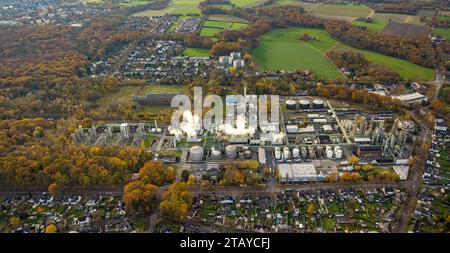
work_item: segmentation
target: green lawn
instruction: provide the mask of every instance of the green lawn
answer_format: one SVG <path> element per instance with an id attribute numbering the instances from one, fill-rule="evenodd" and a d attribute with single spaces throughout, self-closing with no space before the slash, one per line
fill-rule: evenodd
<path id="1" fill-rule="evenodd" d="M 367 60 L 373 63 L 384 66 L 390 70 L 398 73 L 402 78 L 406 78 L 416 80 L 432 80 L 434 77 L 434 70 L 420 66 L 398 58 L 388 56 L 374 52 L 366 50 L 362 50 L 353 48 L 342 44 L 338 46 L 338 49 L 350 50 L 358 52 L 364 55 Z"/>
<path id="2" fill-rule="evenodd" d="M 220 21 L 233 22 L 245 23 L 249 23 L 250 22 L 246 20 L 241 18 L 229 15 L 223 14 L 213 14 L 208 16 L 208 20 Z"/>
<path id="3" fill-rule="evenodd" d="M 204 22 L 203 26 L 206 27 L 210 27 L 217 28 L 226 29 L 230 28 L 232 24 L 231 22 L 221 21 L 216 21 L 208 20 Z"/>
<path id="4" fill-rule="evenodd" d="M 335 79 L 343 76 L 340 72 L 330 61 L 324 54 L 328 50 L 339 43 L 330 37 L 328 33 L 322 29 L 313 29 L 297 27 L 295 28 L 277 29 L 261 37 L 261 44 L 253 51 L 253 57 L 261 69 L 274 71 L 279 70 L 286 70 L 313 69 L 317 75 L 326 79 Z M 309 35 L 318 38 L 307 42 L 298 40 L 298 37 L 307 32 Z"/>
<path id="5" fill-rule="evenodd" d="M 233 30 L 238 30 L 246 27 L 249 25 L 246 23 L 232 23 L 231 28 Z"/>
<path id="6" fill-rule="evenodd" d="M 161 10 L 147 10 L 133 14 L 133 16 L 161 16 L 167 14 L 177 14 L 181 15 L 194 14 L 200 14 L 200 10 L 198 7 L 199 2 L 203 1 L 201 0 L 172 0 L 170 5 L 167 7 Z"/>
<path id="7" fill-rule="evenodd" d="M 341 4 L 340 4 L 322 4 L 317 7 L 312 9 L 311 13 L 328 15 L 335 16 L 342 16 L 355 18 L 362 17 L 366 17 L 371 13 L 371 9 L 368 6 L 364 5 Z"/>
<path id="8" fill-rule="evenodd" d="M 267 0 L 230 0 L 231 3 L 236 5 L 237 6 L 242 8 L 245 7 L 249 7 L 256 6 L 266 1 Z"/>
<path id="9" fill-rule="evenodd" d="M 223 29 L 219 28 L 203 27 L 202 28 L 200 32 L 201 37 L 202 36 L 206 36 L 210 37 L 214 36 L 219 33 L 223 31 Z"/>
<path id="10" fill-rule="evenodd" d="M 209 56 L 209 49 L 201 48 L 187 48 L 183 51 L 183 55 L 186 56 L 192 57 L 201 56 Z"/>
<path id="11" fill-rule="evenodd" d="M 450 28 L 435 28 L 434 27 L 433 32 L 440 35 L 447 40 L 450 40 Z"/>
<path id="12" fill-rule="evenodd" d="M 356 21 L 352 22 L 352 24 L 363 27 L 367 27 L 368 29 L 373 31 L 380 32 L 387 26 L 389 22 L 385 20 L 374 20 L 374 22 L 370 23 L 363 22 L 359 21 Z"/>

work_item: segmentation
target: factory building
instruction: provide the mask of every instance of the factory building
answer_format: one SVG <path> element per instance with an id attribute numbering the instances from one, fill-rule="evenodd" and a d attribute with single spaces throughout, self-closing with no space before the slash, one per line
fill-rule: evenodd
<path id="1" fill-rule="evenodd" d="M 415 93 L 405 94 L 406 95 L 393 96 L 394 99 L 397 99 L 401 101 L 405 106 L 414 106 L 419 105 L 423 103 L 427 103 L 428 102 L 428 98 L 424 95 L 416 92 Z"/>
<path id="2" fill-rule="evenodd" d="M 377 159 L 382 158 L 383 154 L 383 151 L 381 146 L 376 146 L 362 145 L 364 146 L 359 146 L 357 152 L 358 157 L 365 160 L 372 159 Z"/>
<path id="3" fill-rule="evenodd" d="M 317 173 L 314 163 L 297 163 L 295 164 L 278 164 L 278 170 L 280 178 L 280 182 L 289 182 L 293 183 L 315 181 L 319 181 L 324 179 L 323 175 Z"/>
<path id="4" fill-rule="evenodd" d="M 400 180 L 406 180 L 408 176 L 409 170 L 409 166 L 401 165 L 395 165 L 397 166 L 393 166 L 394 171 L 400 176 Z"/>

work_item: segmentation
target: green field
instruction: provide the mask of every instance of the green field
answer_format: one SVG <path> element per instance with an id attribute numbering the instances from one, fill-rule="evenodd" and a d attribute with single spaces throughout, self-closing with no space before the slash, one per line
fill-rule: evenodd
<path id="1" fill-rule="evenodd" d="M 339 4 L 321 4 L 317 7 L 312 9 L 311 13 L 328 15 L 333 16 L 342 16 L 355 18 L 362 17 L 366 17 L 371 13 L 371 9 L 367 6 L 365 5 L 361 5 Z"/>
<path id="2" fill-rule="evenodd" d="M 450 40 L 450 28 L 435 28 L 434 27 L 433 32 L 440 35 L 447 40 Z"/>
<path id="3" fill-rule="evenodd" d="M 192 57 L 205 56 L 209 56 L 209 49 L 201 48 L 187 48 L 183 51 L 183 55 L 186 56 Z"/>
<path id="4" fill-rule="evenodd" d="M 250 22 L 244 19 L 237 17 L 229 15 L 223 14 L 213 14 L 208 16 L 208 20 L 221 21 L 231 22 L 246 23 L 250 23 Z"/>
<path id="5" fill-rule="evenodd" d="M 230 0 L 231 3 L 237 6 L 242 8 L 245 7 L 249 7 L 256 6 L 266 1 L 267 0 Z"/>
<path id="6" fill-rule="evenodd" d="M 328 33 L 322 29 L 314 29 L 295 27 L 297 28 L 277 29 L 263 36 L 259 45 L 253 52 L 253 58 L 262 70 L 296 70 L 313 69 L 317 75 L 326 79 L 335 79 L 339 77 L 343 77 L 341 73 L 324 54 L 328 50 L 339 43 L 330 37 Z M 298 37 L 307 32 L 309 35 L 318 38 L 307 42 L 298 40 Z"/>
<path id="7" fill-rule="evenodd" d="M 231 22 L 221 21 L 216 21 L 208 20 L 204 22 L 203 26 L 206 27 L 211 27 L 215 28 L 228 29 L 230 28 L 232 24 Z"/>
<path id="8" fill-rule="evenodd" d="M 122 0 L 124 1 L 120 2 L 120 5 L 127 6 L 135 6 L 147 4 L 153 1 L 151 0 L 128 0 L 130 1 Z"/>
<path id="9" fill-rule="evenodd" d="M 203 36 L 211 37 L 214 36 L 219 33 L 223 31 L 223 29 L 219 28 L 203 27 L 202 28 L 200 32 L 200 35 Z"/>
<path id="10" fill-rule="evenodd" d="M 377 21 L 385 21 L 389 22 L 391 20 L 397 22 L 412 24 L 421 25 L 425 25 L 425 23 L 420 22 L 420 17 L 418 16 L 409 15 L 393 13 L 377 13 L 372 17 Z"/>
<path id="11" fill-rule="evenodd" d="M 177 14 L 181 15 L 194 14 L 200 14 L 200 10 L 198 7 L 199 2 L 203 1 L 201 0 L 172 0 L 171 4 L 167 7 L 161 10 L 147 10 L 133 14 L 133 16 L 162 16 L 166 14 Z"/>
<path id="12" fill-rule="evenodd" d="M 208 21 L 205 21 L 201 30 L 200 33 L 201 36 L 205 36 L 212 37 L 216 35 L 226 29 L 238 30 L 244 28 L 248 26 L 248 23 L 243 23 L 224 21 L 210 20 L 206 20 Z"/>
<path id="13" fill-rule="evenodd" d="M 385 20 L 374 20 L 374 22 L 370 23 L 363 22 L 359 21 L 356 21 L 352 22 L 352 24 L 363 27 L 367 27 L 368 29 L 373 31 L 380 32 L 387 26 L 389 22 Z"/>
<path id="14" fill-rule="evenodd" d="M 358 52 L 364 55 L 367 60 L 375 64 L 384 66 L 388 69 L 398 73 L 403 78 L 418 80 L 432 80 L 434 76 L 434 70 L 420 66 L 398 58 L 388 56 L 370 51 L 357 49 L 342 44 L 337 47 L 337 49 L 348 50 Z"/>

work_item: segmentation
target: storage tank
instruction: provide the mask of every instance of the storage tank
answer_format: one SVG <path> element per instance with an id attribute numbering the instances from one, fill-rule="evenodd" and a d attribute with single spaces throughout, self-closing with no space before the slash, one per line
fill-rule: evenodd
<path id="1" fill-rule="evenodd" d="M 212 150 L 211 155 L 211 159 L 216 160 L 220 160 L 221 158 L 221 151 L 217 150 Z"/>
<path id="2" fill-rule="evenodd" d="M 316 109 L 320 109 L 324 108 L 324 101 L 319 99 L 317 99 L 313 101 L 313 107 Z"/>
<path id="3" fill-rule="evenodd" d="M 290 152 L 289 147 L 284 147 L 283 149 L 283 153 L 284 159 L 290 159 Z"/>
<path id="4" fill-rule="evenodd" d="M 281 152 L 279 147 L 276 147 L 274 152 L 275 154 L 275 158 L 276 160 L 280 160 L 281 158 Z"/>
<path id="5" fill-rule="evenodd" d="M 314 159 L 316 158 L 316 155 L 314 147 L 310 147 L 308 148 L 309 154 L 309 158 Z"/>
<path id="6" fill-rule="evenodd" d="M 294 148 L 293 151 L 293 158 L 299 158 L 300 154 L 300 150 L 298 148 Z"/>
<path id="7" fill-rule="evenodd" d="M 305 99 L 301 99 L 299 103 L 300 109 L 309 109 L 310 107 L 310 101 Z"/>
<path id="8" fill-rule="evenodd" d="M 331 147 L 330 146 L 326 146 L 326 152 L 325 150 L 326 158 L 330 159 L 333 158 L 333 151 Z"/>
<path id="9" fill-rule="evenodd" d="M 237 155 L 237 146 L 233 145 L 228 145 L 226 148 L 226 155 L 227 159 L 236 159 Z"/>
<path id="10" fill-rule="evenodd" d="M 247 159 L 251 159 L 252 155 L 252 152 L 250 150 L 246 150 L 244 153 L 244 158 Z"/>
<path id="11" fill-rule="evenodd" d="M 307 151 L 306 147 L 301 147 L 301 154 L 302 158 L 306 159 L 308 154 L 307 155 Z"/>
<path id="12" fill-rule="evenodd" d="M 317 157 L 322 157 L 323 155 L 323 147 L 322 146 L 318 146 L 316 150 L 316 153 Z"/>
<path id="13" fill-rule="evenodd" d="M 342 157 L 342 151 L 343 150 L 339 149 L 335 151 L 335 156 L 337 159 L 341 159 Z"/>
<path id="14" fill-rule="evenodd" d="M 202 147 L 198 146 L 194 146 L 190 148 L 190 157 L 191 161 L 202 161 L 204 157 L 204 151 Z"/>
<path id="15" fill-rule="evenodd" d="M 293 100 L 288 100 L 284 103 L 286 103 L 286 108 L 288 109 L 292 109 L 290 110 L 295 109 L 296 109 L 296 102 Z"/>

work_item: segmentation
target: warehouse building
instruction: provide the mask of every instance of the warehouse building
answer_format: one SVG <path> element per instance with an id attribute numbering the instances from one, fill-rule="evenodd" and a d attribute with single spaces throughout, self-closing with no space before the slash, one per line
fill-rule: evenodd
<path id="1" fill-rule="evenodd" d="M 280 182 L 287 182 L 294 183 L 314 181 L 321 181 L 324 177 L 316 171 L 315 165 L 312 163 L 297 163 L 295 164 L 279 164 L 278 169 L 280 178 Z"/>

